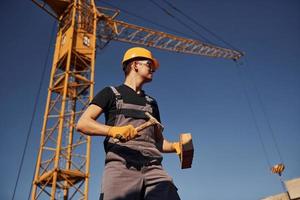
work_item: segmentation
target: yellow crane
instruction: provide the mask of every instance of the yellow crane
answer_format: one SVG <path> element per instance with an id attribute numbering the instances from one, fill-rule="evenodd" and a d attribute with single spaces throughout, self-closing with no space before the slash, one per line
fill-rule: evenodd
<path id="1" fill-rule="evenodd" d="M 115 40 L 140 45 L 148 46 L 165 50 L 205 56 L 216 57 L 237 60 L 242 56 L 242 53 L 235 50 L 219 47 L 195 40 L 189 39 L 115 20 L 120 11 L 96 6 L 94 0 L 31 0 L 37 5 L 53 17 L 57 19 L 59 27 L 57 32 L 56 41 L 44 118 L 41 133 L 41 138 L 31 196 L 31 200 L 40 199 L 80 199 L 88 200 L 88 192 L 90 160 L 90 137 L 81 134 L 75 131 L 75 122 L 85 109 L 94 95 L 94 74 L 96 51 L 97 48 L 101 48 L 111 40 Z"/>

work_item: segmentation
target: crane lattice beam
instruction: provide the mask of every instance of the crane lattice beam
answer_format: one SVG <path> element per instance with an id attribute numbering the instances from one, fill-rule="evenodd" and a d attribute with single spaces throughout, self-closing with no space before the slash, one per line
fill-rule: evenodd
<path id="1" fill-rule="evenodd" d="M 156 48 L 171 51 L 204 56 L 215 57 L 237 60 L 244 55 L 243 53 L 236 50 L 220 47 L 202 42 L 198 40 L 188 39 L 183 37 L 177 36 L 163 32 L 135 25 L 112 19 L 111 17 L 103 15 L 103 13 L 101 13 L 98 18 L 98 32 L 97 36 L 100 41 L 105 42 L 110 40 L 114 40 L 124 42 Z"/>

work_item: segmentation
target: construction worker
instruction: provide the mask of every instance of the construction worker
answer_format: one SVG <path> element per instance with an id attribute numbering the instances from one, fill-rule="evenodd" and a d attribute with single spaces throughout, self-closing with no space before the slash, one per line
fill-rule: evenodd
<path id="1" fill-rule="evenodd" d="M 105 136 L 104 146 L 106 154 L 100 199 L 109 200 L 141 200 L 145 199 L 150 200 L 175 200 L 180 199 L 177 192 L 177 189 L 173 183 L 172 179 L 166 172 L 161 165 L 162 159 L 162 152 L 173 152 L 180 154 L 179 142 L 170 143 L 162 136 L 162 128 L 160 124 L 150 126 L 138 132 L 135 128 L 149 120 L 145 113 L 149 113 L 160 122 L 159 108 L 155 99 L 147 95 L 142 89 L 144 84 L 152 81 L 153 75 L 159 66 L 158 61 L 153 57 L 151 52 L 145 48 L 135 47 L 127 50 L 124 55 L 122 63 L 123 70 L 125 74 L 125 80 L 122 85 L 115 87 L 106 87 L 95 96 L 88 107 L 79 120 L 76 127 L 78 131 L 91 136 Z M 105 124 L 95 121 L 103 113 L 105 113 Z"/>

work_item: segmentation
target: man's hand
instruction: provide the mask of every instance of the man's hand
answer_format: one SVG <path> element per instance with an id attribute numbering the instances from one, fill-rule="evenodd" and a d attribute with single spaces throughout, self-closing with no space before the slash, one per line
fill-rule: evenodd
<path id="1" fill-rule="evenodd" d="M 111 127 L 108 131 L 108 136 L 111 137 L 118 139 L 122 142 L 125 142 L 134 138 L 138 136 L 137 130 L 131 125 L 127 125 L 125 126 L 119 126 L 121 127 L 115 126 Z"/>
<path id="2" fill-rule="evenodd" d="M 182 151 L 180 147 L 180 143 L 178 142 L 174 142 L 173 144 L 172 142 L 172 147 L 176 152 L 177 155 L 179 155 L 183 152 Z"/>

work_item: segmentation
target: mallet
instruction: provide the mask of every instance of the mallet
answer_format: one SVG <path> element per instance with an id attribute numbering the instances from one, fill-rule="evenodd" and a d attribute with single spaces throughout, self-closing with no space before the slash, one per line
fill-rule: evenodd
<path id="1" fill-rule="evenodd" d="M 180 161 L 181 165 L 181 169 L 191 168 L 192 163 L 193 159 L 194 151 L 192 139 L 192 135 L 189 133 L 182 133 L 179 138 L 179 142 L 181 150 L 182 153 L 179 156 Z"/>

